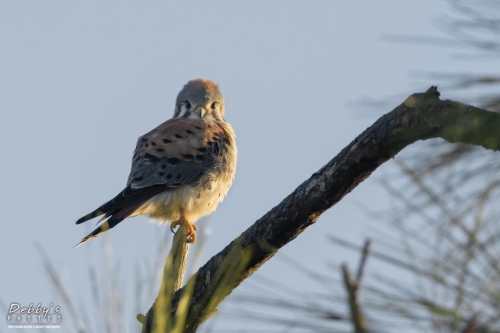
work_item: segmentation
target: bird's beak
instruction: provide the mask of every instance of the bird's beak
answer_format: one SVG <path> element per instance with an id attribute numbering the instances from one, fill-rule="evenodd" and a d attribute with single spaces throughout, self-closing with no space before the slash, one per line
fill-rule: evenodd
<path id="1" fill-rule="evenodd" d="M 192 112 L 200 118 L 202 118 L 205 113 L 205 109 L 203 107 L 199 107 L 194 111 Z"/>

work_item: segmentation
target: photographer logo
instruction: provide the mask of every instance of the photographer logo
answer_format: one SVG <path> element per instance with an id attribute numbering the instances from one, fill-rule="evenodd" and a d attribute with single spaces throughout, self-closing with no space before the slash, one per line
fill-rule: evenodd
<path id="1" fill-rule="evenodd" d="M 26 329 L 33 328 L 38 329 L 61 328 L 62 316 L 60 306 L 54 306 L 54 303 L 50 303 L 48 307 L 43 306 L 40 302 L 36 305 L 31 302 L 28 306 L 24 306 L 18 303 L 11 303 L 6 318 L 7 327 L 15 329 L 17 328 L 22 329 Z"/>

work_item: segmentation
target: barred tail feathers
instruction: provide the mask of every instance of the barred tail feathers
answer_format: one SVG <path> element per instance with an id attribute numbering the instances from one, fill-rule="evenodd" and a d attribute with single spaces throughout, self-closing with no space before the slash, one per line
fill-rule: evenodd
<path id="1" fill-rule="evenodd" d="M 98 236 L 106 231 L 110 229 L 114 226 L 110 225 L 109 220 L 107 220 L 101 225 L 93 231 L 88 235 L 81 240 L 75 247 L 77 247 L 85 243 Z"/>
<path id="2" fill-rule="evenodd" d="M 75 247 L 80 245 L 94 238 L 115 226 L 125 219 L 130 216 L 146 202 L 151 198 L 160 193 L 168 189 L 168 187 L 164 185 L 155 185 L 144 188 L 134 189 L 129 185 L 114 198 L 95 210 L 76 221 L 76 224 L 80 224 L 93 218 L 99 216 L 104 215 L 98 223 L 105 219 L 105 221 L 91 233 L 82 239 Z"/>

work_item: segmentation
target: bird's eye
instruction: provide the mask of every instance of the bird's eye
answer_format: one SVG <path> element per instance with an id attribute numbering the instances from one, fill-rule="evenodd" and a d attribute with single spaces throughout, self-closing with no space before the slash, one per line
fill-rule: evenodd
<path id="1" fill-rule="evenodd" d="M 185 102 L 184 100 L 184 103 L 186 107 L 187 108 L 189 108 L 187 109 L 191 108 L 191 103 L 190 102 L 186 100 Z"/>
<path id="2" fill-rule="evenodd" d="M 214 110 L 215 110 L 217 103 L 218 102 L 214 102 L 211 104 L 211 108 Z"/>

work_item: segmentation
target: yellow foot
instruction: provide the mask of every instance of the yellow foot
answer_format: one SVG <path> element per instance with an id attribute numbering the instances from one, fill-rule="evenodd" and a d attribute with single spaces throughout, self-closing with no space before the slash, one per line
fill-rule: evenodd
<path id="1" fill-rule="evenodd" d="M 171 222 L 170 227 L 171 231 L 175 234 L 174 229 L 178 226 L 185 225 L 187 229 L 187 236 L 188 234 L 187 241 L 189 243 L 193 243 L 193 245 L 196 241 L 196 236 L 195 232 L 198 228 L 193 224 L 192 224 L 186 219 L 182 217 L 179 220 Z"/>

